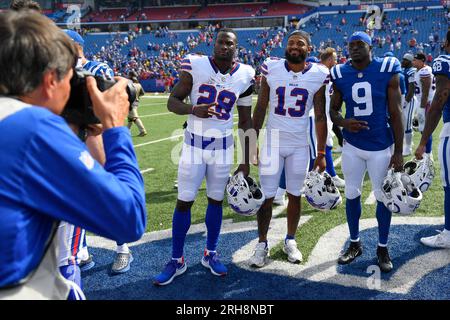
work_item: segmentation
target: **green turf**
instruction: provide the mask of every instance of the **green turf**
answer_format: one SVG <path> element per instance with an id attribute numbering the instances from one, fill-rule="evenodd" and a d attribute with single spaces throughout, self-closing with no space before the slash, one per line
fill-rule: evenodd
<path id="1" fill-rule="evenodd" d="M 174 187 L 174 182 L 177 178 L 177 164 L 171 160 L 171 154 L 179 152 L 182 142 L 182 137 L 173 141 L 167 140 L 136 147 L 136 151 L 141 171 L 153 167 L 154 171 L 143 173 L 147 200 L 148 222 L 146 231 L 154 231 L 172 228 L 172 216 L 177 196 L 177 191 Z M 136 126 L 132 126 L 133 143 L 137 145 L 182 134 L 182 125 L 187 117 L 168 113 L 166 105 L 168 97 L 144 98 L 140 102 L 139 113 L 148 132 L 146 137 L 137 137 L 138 131 Z M 335 210 L 328 212 L 322 212 L 312 209 L 306 201 L 302 198 L 302 214 L 313 216 L 310 220 L 299 228 L 296 235 L 298 245 L 306 262 L 315 245 L 321 236 L 335 226 L 346 223 L 345 210 L 345 201 Z M 440 171 L 437 154 L 441 124 L 434 134 L 433 154 L 435 160 L 436 174 L 435 179 L 430 189 L 425 194 L 420 207 L 416 212 L 415 216 L 441 216 L 443 212 L 443 194 L 440 179 Z M 192 224 L 204 223 L 205 209 L 207 205 L 205 185 L 203 182 L 192 209 Z M 256 221 L 256 217 L 241 217 L 235 214 L 224 201 L 224 219 L 231 219 L 238 221 Z M 271 249 L 271 256 L 275 259 L 286 260 L 285 255 L 281 250 L 283 238 Z M 368 218 L 375 217 L 375 205 L 363 205 L 363 211 L 362 218 Z M 364 202 L 369 195 L 371 190 L 370 182 L 366 174 L 361 200 Z M 251 175 L 257 177 L 257 168 L 252 166 Z M 417 145 L 420 135 L 415 133 L 413 142 Z M 340 165 L 335 169 L 342 178 Z M 334 154 L 335 160 L 341 154 Z M 285 217 L 285 212 L 278 217 Z M 341 193 L 344 199 L 344 194 L 342 189 Z M 409 160 L 411 156 L 404 160 Z"/>

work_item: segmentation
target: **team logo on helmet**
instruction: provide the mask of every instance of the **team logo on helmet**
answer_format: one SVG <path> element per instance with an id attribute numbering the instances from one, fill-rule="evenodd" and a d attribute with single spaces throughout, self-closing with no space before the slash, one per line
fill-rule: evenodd
<path id="1" fill-rule="evenodd" d="M 251 216 L 257 213 L 259 209 L 265 200 L 264 194 L 254 179 L 249 176 L 245 178 L 242 172 L 239 172 L 232 177 L 231 177 L 226 187 L 226 193 L 228 202 L 231 208 L 238 214 L 244 216 Z"/>
<path id="2" fill-rule="evenodd" d="M 320 173 L 315 170 L 308 172 L 308 173 L 305 179 L 304 186 L 304 193 L 307 200 L 310 205 L 317 209 L 324 211 L 335 209 L 338 205 L 342 203 L 342 198 L 338 189 L 334 184 L 332 179 L 330 175 L 326 172 Z"/>
<path id="3" fill-rule="evenodd" d="M 410 176 L 406 173 L 396 172 L 392 169 L 390 169 L 386 177 L 384 178 L 381 190 L 381 199 L 384 204 L 392 213 L 405 215 L 414 213 L 419 206 L 423 196 L 419 188 L 415 186 Z"/>

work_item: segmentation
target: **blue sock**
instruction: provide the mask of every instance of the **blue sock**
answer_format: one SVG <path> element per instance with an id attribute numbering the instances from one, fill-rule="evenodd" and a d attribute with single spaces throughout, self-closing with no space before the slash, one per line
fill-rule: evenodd
<path id="1" fill-rule="evenodd" d="M 215 251 L 217 247 L 222 221 L 223 209 L 221 205 L 212 204 L 208 203 L 206 214 L 205 222 L 207 229 L 207 250 L 211 251 Z"/>
<path id="2" fill-rule="evenodd" d="M 190 227 L 191 221 L 191 213 L 190 209 L 186 212 L 180 212 L 176 208 L 173 215 L 172 228 L 172 258 L 181 258 L 183 255 L 183 251 L 186 235 Z"/>
<path id="3" fill-rule="evenodd" d="M 357 240 L 359 237 L 359 220 L 362 212 L 361 201 L 360 202 L 361 196 L 356 197 L 358 198 L 352 199 L 347 199 L 346 202 L 346 211 L 347 221 L 350 233 L 350 239 L 353 240 Z"/>
<path id="4" fill-rule="evenodd" d="M 308 171 L 310 171 L 314 169 L 313 167 L 314 165 L 315 158 L 311 158 L 310 156 L 309 169 Z"/>
<path id="5" fill-rule="evenodd" d="M 282 172 L 280 177 L 279 188 L 284 189 L 286 189 L 286 184 L 285 169 L 283 168 Z"/>
<path id="6" fill-rule="evenodd" d="M 285 238 L 285 242 L 286 244 L 287 240 L 294 240 L 295 239 L 295 235 L 289 235 L 287 234 Z"/>
<path id="7" fill-rule="evenodd" d="M 378 222 L 379 236 L 379 244 L 386 245 L 388 240 L 389 231 L 390 227 L 392 214 L 381 201 L 377 201 L 376 216 Z"/>
<path id="8" fill-rule="evenodd" d="M 326 172 L 332 177 L 336 176 L 336 174 L 333 162 L 332 153 L 332 147 L 328 146 L 326 146 L 326 153 L 325 157 L 326 161 Z"/>
<path id="9" fill-rule="evenodd" d="M 428 153 L 431 153 L 432 151 L 432 137 L 431 135 L 427 142 L 426 147 L 426 151 L 424 152 Z"/>
<path id="10" fill-rule="evenodd" d="M 450 187 L 444 187 L 444 191 L 445 197 L 444 203 L 445 221 L 445 229 L 450 231 Z"/>

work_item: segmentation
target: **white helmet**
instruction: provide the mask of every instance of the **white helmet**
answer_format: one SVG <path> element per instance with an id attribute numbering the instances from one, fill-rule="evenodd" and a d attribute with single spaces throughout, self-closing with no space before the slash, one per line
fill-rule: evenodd
<path id="1" fill-rule="evenodd" d="M 226 191 L 228 202 L 230 206 L 234 211 L 240 215 L 245 216 L 251 216 L 257 213 L 259 209 L 264 202 L 265 198 L 264 194 L 253 178 L 249 176 L 245 178 L 242 172 L 238 172 L 238 173 L 231 177 L 226 187 Z"/>
<path id="2" fill-rule="evenodd" d="M 423 159 L 419 160 L 417 159 L 413 159 L 405 163 L 403 168 L 406 174 L 409 175 L 414 185 L 419 188 L 422 193 L 428 190 L 434 178 L 435 172 L 433 161 L 428 154 L 424 154 Z"/>
<path id="3" fill-rule="evenodd" d="M 401 172 L 396 172 L 392 169 L 390 169 L 386 177 L 384 178 L 381 190 L 381 197 L 384 204 L 392 213 L 403 214 L 412 214 L 419 206 L 422 199 L 422 193 L 419 188 L 416 187 L 409 175 Z"/>
<path id="4" fill-rule="evenodd" d="M 330 175 L 326 172 L 320 173 L 316 170 L 311 170 L 307 175 L 305 179 L 304 188 L 304 193 L 306 198 L 310 205 L 317 209 L 324 211 L 334 209 L 341 203 L 342 203 L 342 199 L 339 191 L 336 187 Z"/>

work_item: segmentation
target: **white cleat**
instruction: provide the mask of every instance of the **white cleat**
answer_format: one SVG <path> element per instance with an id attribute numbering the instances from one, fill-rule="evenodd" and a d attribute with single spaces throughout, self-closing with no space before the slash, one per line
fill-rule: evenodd
<path id="1" fill-rule="evenodd" d="M 273 203 L 274 205 L 281 206 L 286 206 L 286 199 L 284 195 L 282 197 L 278 198 L 274 198 Z"/>
<path id="2" fill-rule="evenodd" d="M 286 200 L 285 193 L 286 195 L 286 190 L 281 188 L 278 188 L 274 199 L 273 202 L 274 205 L 285 206 L 286 204 Z"/>
<path id="3" fill-rule="evenodd" d="M 332 178 L 334 185 L 338 188 L 344 188 L 345 186 L 345 180 L 341 178 L 337 175 L 336 175 Z"/>
<path id="4" fill-rule="evenodd" d="M 256 245 L 253 256 L 249 259 L 251 267 L 259 268 L 263 267 L 266 263 L 266 261 L 269 256 L 269 249 L 268 245 L 264 242 L 260 242 Z"/>
<path id="5" fill-rule="evenodd" d="M 298 263 L 302 262 L 302 255 L 299 249 L 298 249 L 296 241 L 292 239 L 286 240 L 282 251 L 288 255 L 288 261 L 292 262 L 293 263 Z"/>
<path id="6" fill-rule="evenodd" d="M 450 231 L 446 231 L 446 230 L 443 231 L 437 230 L 439 232 L 437 235 L 428 237 L 424 237 L 420 239 L 421 243 L 427 246 L 434 248 L 450 248 Z"/>

